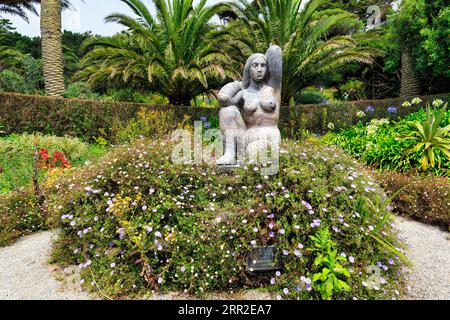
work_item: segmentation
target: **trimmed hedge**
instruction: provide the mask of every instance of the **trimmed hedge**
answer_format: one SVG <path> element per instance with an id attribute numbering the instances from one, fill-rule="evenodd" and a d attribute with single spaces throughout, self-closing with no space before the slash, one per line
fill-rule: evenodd
<path id="1" fill-rule="evenodd" d="M 40 132 L 46 134 L 76 136 L 86 140 L 91 140 L 101 136 L 112 142 L 117 142 L 117 134 L 112 125 L 118 122 L 124 123 L 136 117 L 139 111 L 143 108 L 159 111 L 167 110 L 173 113 L 172 129 L 176 129 L 178 124 L 187 118 L 191 121 L 198 120 L 202 117 L 218 117 L 218 110 L 214 108 L 181 107 L 112 102 L 57 98 L 34 95 L 27 95 L 12 93 L 0 93 L 0 131 L 5 133 Z M 280 114 L 280 129 L 284 137 L 294 139 L 301 137 L 304 130 L 319 134 L 328 131 L 327 125 L 331 122 L 336 130 L 355 124 L 360 120 L 357 116 L 357 111 L 364 111 L 369 106 L 373 106 L 374 112 L 367 112 L 363 122 L 382 117 L 393 119 L 418 110 L 420 106 L 416 105 L 406 108 L 401 106 L 405 98 L 382 100 L 372 100 L 320 105 L 303 105 L 290 107 L 286 106 L 282 107 Z M 424 102 L 432 101 L 437 98 L 446 101 L 450 100 L 450 94 L 421 97 Z M 398 113 L 392 114 L 386 110 L 391 106 L 397 107 Z"/>

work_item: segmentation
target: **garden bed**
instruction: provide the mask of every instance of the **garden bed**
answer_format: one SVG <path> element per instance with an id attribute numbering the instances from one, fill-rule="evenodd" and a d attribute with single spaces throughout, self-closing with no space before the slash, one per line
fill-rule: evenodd
<path id="1" fill-rule="evenodd" d="M 50 199 L 53 218 L 60 223 L 62 230 L 53 250 L 53 261 L 63 265 L 76 264 L 80 266 L 85 288 L 96 291 L 100 288 L 106 295 L 116 298 L 140 298 L 151 292 L 176 292 L 193 294 L 200 296 L 212 292 L 226 292 L 253 289 L 274 293 L 281 299 L 338 299 L 367 298 L 384 299 L 399 296 L 402 289 L 401 254 L 394 230 L 390 227 L 391 215 L 386 208 L 382 191 L 362 166 L 336 148 L 324 145 L 315 140 L 299 143 L 287 142 L 285 147 L 288 152 L 281 157 L 280 172 L 272 177 L 261 176 L 258 167 L 250 166 L 230 174 L 217 172 L 212 166 L 178 166 L 170 162 L 171 145 L 160 141 L 143 140 L 135 141 L 131 146 L 114 149 L 100 161 L 62 179 L 54 187 L 58 196 Z M 247 268 L 247 255 L 256 246 L 275 245 L 282 258 L 282 267 L 280 271 L 257 272 Z M 380 269 L 379 277 L 371 277 L 370 268 Z"/>

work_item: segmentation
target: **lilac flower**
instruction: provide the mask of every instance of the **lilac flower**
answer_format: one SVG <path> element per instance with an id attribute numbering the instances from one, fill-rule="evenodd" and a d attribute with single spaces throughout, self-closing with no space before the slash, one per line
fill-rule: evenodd
<path id="1" fill-rule="evenodd" d="M 316 219 L 312 221 L 314 222 L 309 225 L 313 228 L 316 227 L 319 227 L 321 225 L 321 221 L 318 219 Z"/>
<path id="2" fill-rule="evenodd" d="M 155 234 L 155 236 L 160 238 L 161 236 L 162 238 L 162 234 L 158 231 L 156 231 Z"/>
<path id="3" fill-rule="evenodd" d="M 270 238 L 274 237 L 274 232 L 272 231 L 269 232 L 269 237 L 272 237 Z"/>
<path id="4" fill-rule="evenodd" d="M 350 263 L 354 263 L 354 257 L 353 256 L 349 256 L 348 261 L 349 259 Z"/>
<path id="5" fill-rule="evenodd" d="M 276 279 L 275 278 L 271 278 L 270 281 L 271 284 L 274 285 L 276 281 Z"/>
<path id="6" fill-rule="evenodd" d="M 297 291 L 301 291 L 302 289 L 303 288 L 299 285 L 297 285 L 296 288 Z"/>
<path id="7" fill-rule="evenodd" d="M 114 262 L 110 264 L 110 267 L 113 268 L 116 266 L 116 262 L 115 264 Z"/>
<path id="8" fill-rule="evenodd" d="M 123 239 L 125 235 L 124 228 L 121 228 L 117 230 L 117 233 L 119 233 L 119 239 L 123 240 L 121 239 Z"/>
<path id="9" fill-rule="evenodd" d="M 182 266 L 180 269 L 180 271 L 184 273 L 186 270 L 185 266 Z"/>
<path id="10" fill-rule="evenodd" d="M 281 276 L 281 272 L 280 271 L 276 271 L 275 275 L 277 276 Z"/>
<path id="11" fill-rule="evenodd" d="M 312 208 L 311 204 L 307 202 L 302 200 L 302 204 L 309 210 L 312 210 Z"/>
<path id="12" fill-rule="evenodd" d="M 205 122 L 207 122 L 207 117 L 203 116 L 201 118 L 200 116 L 200 121 Z"/>
<path id="13" fill-rule="evenodd" d="M 209 122 L 205 122 L 204 124 L 204 128 L 208 129 L 211 128 L 211 124 Z"/>
<path id="14" fill-rule="evenodd" d="M 394 265 L 395 263 L 393 259 L 389 259 L 388 262 L 390 265 Z"/>
<path id="15" fill-rule="evenodd" d="M 335 226 L 332 226 L 332 230 L 337 233 L 340 232 L 340 229 Z"/>
<path id="16" fill-rule="evenodd" d="M 290 291 L 286 288 L 284 288 L 283 291 L 283 293 L 287 295 L 289 292 Z"/>
<path id="17" fill-rule="evenodd" d="M 302 254 L 299 250 L 295 250 L 294 253 L 295 256 L 300 257 L 302 256 Z"/>
<path id="18" fill-rule="evenodd" d="M 281 234 L 285 234 L 285 229 L 280 229 L 279 233 Z"/>
<path id="19" fill-rule="evenodd" d="M 283 251 L 284 256 L 285 255 L 289 255 L 289 251 L 285 249 Z"/>

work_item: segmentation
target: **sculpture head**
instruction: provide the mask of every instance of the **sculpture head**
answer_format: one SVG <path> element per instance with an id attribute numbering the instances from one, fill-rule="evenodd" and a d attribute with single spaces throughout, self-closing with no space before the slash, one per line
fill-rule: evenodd
<path id="1" fill-rule="evenodd" d="M 257 83 L 264 82 L 269 78 L 269 69 L 267 57 L 263 54 L 257 53 L 250 56 L 247 60 L 246 64 L 244 68 L 242 84 L 243 88 L 248 88 L 252 80 Z"/>

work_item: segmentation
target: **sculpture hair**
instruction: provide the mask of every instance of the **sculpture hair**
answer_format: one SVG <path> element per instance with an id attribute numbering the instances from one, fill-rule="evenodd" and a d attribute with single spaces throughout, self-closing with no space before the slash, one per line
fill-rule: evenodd
<path id="1" fill-rule="evenodd" d="M 255 60 L 258 58 L 262 58 L 266 61 L 267 65 L 267 69 L 266 74 L 263 81 L 267 82 L 270 77 L 270 67 L 268 63 L 268 59 L 267 56 L 261 53 L 256 53 L 252 55 L 247 59 L 247 60 L 244 68 L 242 82 L 242 87 L 243 89 L 247 89 L 250 85 L 251 79 L 250 69 L 253 62 Z"/>

